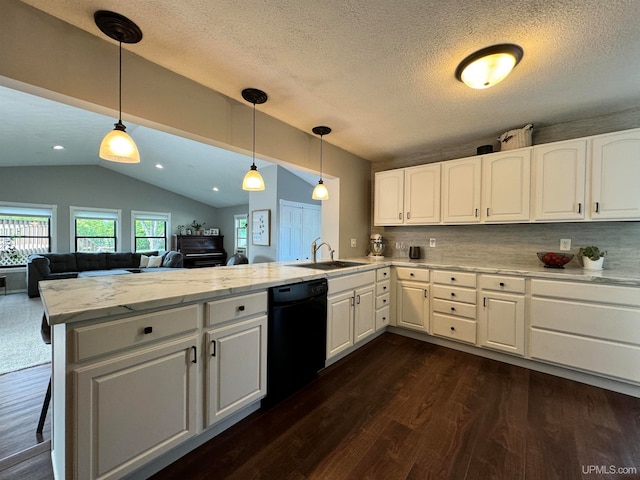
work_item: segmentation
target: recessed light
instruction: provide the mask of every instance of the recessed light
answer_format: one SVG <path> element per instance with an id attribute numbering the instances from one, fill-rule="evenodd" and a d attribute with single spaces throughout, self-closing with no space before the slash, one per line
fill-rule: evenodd
<path id="1" fill-rule="evenodd" d="M 52 149 L 57 150 L 64 150 L 65 148 L 64 146 L 60 145 L 56 145 L 52 146 Z"/>
<path id="2" fill-rule="evenodd" d="M 220 191 L 219 190 L 219 188 L 217 187 L 213 187 L 213 189 L 212 190 L 216 192 Z"/>
<path id="3" fill-rule="evenodd" d="M 156 164 L 155 167 L 159 169 L 163 169 L 164 168 L 163 165 L 159 164 Z"/>

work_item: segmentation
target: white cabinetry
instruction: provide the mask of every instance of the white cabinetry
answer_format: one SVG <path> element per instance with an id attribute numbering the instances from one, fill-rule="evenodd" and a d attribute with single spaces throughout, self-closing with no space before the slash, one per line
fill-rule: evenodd
<path id="1" fill-rule="evenodd" d="M 432 324 L 431 329 L 433 334 L 451 339 L 474 344 L 476 343 L 476 275 L 472 273 L 448 271 L 433 271 L 432 276 L 433 287 L 432 292 Z"/>
<path id="2" fill-rule="evenodd" d="M 640 288 L 601 285 L 533 279 L 531 283 L 530 345 L 529 352 L 531 358 L 545 361 L 634 383 L 640 383 L 640 297 Z"/>
<path id="3" fill-rule="evenodd" d="M 591 207 L 590 212 L 592 220 L 634 220 L 640 218 L 640 164 L 640 130 L 631 131 L 594 137 L 592 141 L 592 151 Z"/>
<path id="4" fill-rule="evenodd" d="M 585 189 L 587 158 L 586 139 L 581 139 L 542 145 L 533 147 L 533 170 L 534 183 L 533 202 L 534 208 L 533 221 L 542 221 L 583 220 L 585 216 L 586 205 L 585 196 Z"/>
<path id="5" fill-rule="evenodd" d="M 266 396 L 267 310 L 267 295 L 265 291 L 253 294 L 236 296 L 207 303 L 207 326 L 212 327 L 205 335 L 207 348 L 205 426 L 209 426 Z"/>
<path id="6" fill-rule="evenodd" d="M 375 330 L 377 331 L 383 329 L 390 323 L 391 285 L 391 271 L 390 267 L 384 267 L 376 270 L 376 287 L 375 310 Z"/>
<path id="7" fill-rule="evenodd" d="M 328 279 L 327 318 L 327 360 L 348 349 L 360 341 L 375 333 L 375 317 L 374 313 L 375 299 L 375 288 L 376 272 L 372 271 Z"/>
<path id="8" fill-rule="evenodd" d="M 483 222 L 492 223 L 526 222 L 530 219 L 530 170 L 531 148 L 525 148 L 484 156 L 482 160 L 482 202 L 481 217 Z"/>
<path id="9" fill-rule="evenodd" d="M 428 224 L 440 222 L 440 179 L 441 167 L 440 163 L 436 163 L 401 169 L 375 173 L 374 212 L 374 225 Z"/>
<path id="10" fill-rule="evenodd" d="M 403 327 L 428 333 L 429 329 L 429 270 L 416 268 L 400 267 L 395 267 L 396 283 L 395 292 L 396 306 L 395 325 L 399 327 Z"/>
<path id="11" fill-rule="evenodd" d="M 82 326 L 70 331 L 76 347 L 71 353 L 71 358 L 92 360 L 86 363 L 72 365 L 72 383 L 69 387 L 73 401 L 68 403 L 67 416 L 76 435 L 67 435 L 67 467 L 74 465 L 74 472 L 67 471 L 68 478 L 99 479 L 119 478 L 171 449 L 197 433 L 196 417 L 197 407 L 197 363 L 201 360 L 197 330 L 202 311 L 198 304 L 101 324 Z M 101 337 L 105 340 L 104 344 L 98 341 Z"/>
<path id="12" fill-rule="evenodd" d="M 525 282 L 523 278 L 492 275 L 480 275 L 480 295 L 482 302 L 479 308 L 479 316 L 478 321 L 480 346 L 518 355 L 524 355 L 525 331 Z"/>
<path id="13" fill-rule="evenodd" d="M 478 223 L 480 219 L 481 197 L 481 176 L 482 168 L 481 157 L 470 157 L 464 159 L 442 162 L 442 194 L 443 222 L 449 224 Z"/>

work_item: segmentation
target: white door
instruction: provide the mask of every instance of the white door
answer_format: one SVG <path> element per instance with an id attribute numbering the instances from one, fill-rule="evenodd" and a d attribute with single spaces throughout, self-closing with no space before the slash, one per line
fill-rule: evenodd
<path id="1" fill-rule="evenodd" d="M 405 169 L 404 192 L 404 199 L 405 223 L 410 224 L 427 224 L 440 222 L 440 205 L 441 197 L 440 193 L 441 177 L 441 163 L 417 166 Z"/>
<path id="2" fill-rule="evenodd" d="M 404 169 L 393 170 L 375 173 L 374 198 L 374 225 L 379 226 L 404 224 Z"/>
<path id="3" fill-rule="evenodd" d="M 73 478 L 92 479 L 113 479 L 121 477 L 183 442 L 196 434 L 196 380 L 197 370 L 195 362 L 200 361 L 196 335 L 148 348 L 76 369 L 73 373 L 74 383 L 77 390 L 77 403 L 74 407 L 77 421 L 76 471 Z"/>
<path id="4" fill-rule="evenodd" d="M 375 295 L 373 286 L 367 286 L 355 290 L 355 296 L 354 329 L 354 339 L 355 343 L 367 337 L 375 332 Z"/>
<path id="5" fill-rule="evenodd" d="M 530 215 L 530 170 L 531 148 L 527 148 L 489 155 L 482 158 L 482 203 L 481 216 L 484 222 L 520 222 L 529 221 Z"/>
<path id="6" fill-rule="evenodd" d="M 525 320 L 524 315 L 524 296 L 491 292 L 487 293 L 483 292 L 483 302 L 480 309 L 479 322 L 479 341 L 481 346 L 519 355 L 524 355 Z"/>
<path id="7" fill-rule="evenodd" d="M 585 218 L 585 212 L 586 146 L 586 140 L 571 141 L 533 147 L 533 169 L 535 182 L 534 221 L 573 220 L 581 220 Z"/>
<path id="8" fill-rule="evenodd" d="M 442 195 L 443 221 L 448 224 L 465 223 L 478 223 L 480 219 L 481 195 L 481 157 L 472 157 L 464 159 L 442 162 Z"/>
<path id="9" fill-rule="evenodd" d="M 207 406 L 206 419 L 209 426 L 234 413 L 246 406 L 266 396 L 267 316 L 260 316 L 212 330 L 207 333 L 207 383 L 206 388 Z"/>
<path id="10" fill-rule="evenodd" d="M 428 328 L 429 310 L 427 284 L 404 282 L 398 282 L 397 286 L 396 295 L 397 302 L 396 309 L 396 325 L 400 327 L 404 327 L 427 332 Z"/>
<path id="11" fill-rule="evenodd" d="M 640 130 L 636 130 L 629 133 L 622 133 L 602 136 L 593 138 L 592 177 L 591 190 L 592 194 L 590 214 L 592 220 L 631 219 L 640 220 Z"/>
<path id="12" fill-rule="evenodd" d="M 321 235 L 321 206 L 281 200 L 280 203 L 280 225 L 278 231 L 278 261 L 284 261 L 309 259 L 311 255 L 311 244 L 313 240 Z"/>
<path id="13" fill-rule="evenodd" d="M 355 300 L 353 291 L 348 291 L 343 293 L 334 295 L 328 297 L 327 310 L 327 358 L 330 358 L 354 345 L 353 329 L 353 307 Z"/>

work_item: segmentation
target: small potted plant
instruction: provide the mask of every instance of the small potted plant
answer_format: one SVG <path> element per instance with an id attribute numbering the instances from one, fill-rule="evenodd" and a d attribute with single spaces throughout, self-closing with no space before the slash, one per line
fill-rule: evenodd
<path id="1" fill-rule="evenodd" d="M 602 251 L 596 246 L 588 246 L 586 247 L 581 247 L 579 250 L 579 254 L 582 258 L 583 268 L 587 270 L 602 270 L 604 258 L 608 252 Z"/>
<path id="2" fill-rule="evenodd" d="M 195 220 L 194 219 L 191 225 L 193 228 L 195 232 L 195 235 L 200 235 L 201 233 L 201 228 L 205 225 L 205 221 L 201 224 L 199 223 Z"/>
<path id="3" fill-rule="evenodd" d="M 184 235 L 186 227 L 185 225 L 178 225 L 177 227 L 178 235 Z"/>

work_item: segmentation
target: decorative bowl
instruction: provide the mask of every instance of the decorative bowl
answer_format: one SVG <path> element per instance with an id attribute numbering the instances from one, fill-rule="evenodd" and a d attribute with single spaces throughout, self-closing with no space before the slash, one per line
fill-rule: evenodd
<path id="1" fill-rule="evenodd" d="M 550 268 L 564 268 L 564 265 L 568 263 L 575 255 L 570 253 L 546 252 L 537 252 L 538 258 L 543 262 L 545 267 Z"/>

